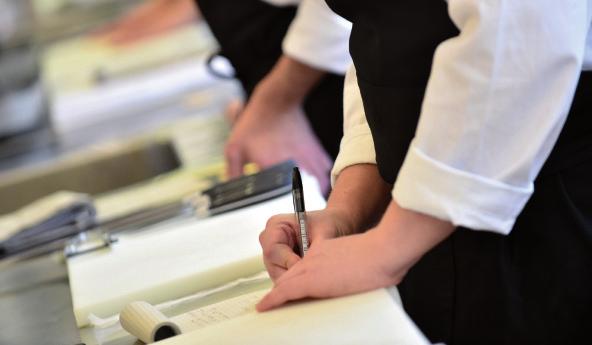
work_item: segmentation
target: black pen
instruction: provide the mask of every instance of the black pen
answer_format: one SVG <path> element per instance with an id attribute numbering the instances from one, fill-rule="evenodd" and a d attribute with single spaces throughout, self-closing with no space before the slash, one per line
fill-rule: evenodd
<path id="1" fill-rule="evenodd" d="M 306 218 L 303 189 L 301 177 L 298 167 L 294 167 L 292 175 L 292 193 L 295 213 L 297 222 L 299 226 L 300 234 L 298 242 L 299 255 L 302 257 L 305 255 L 308 249 L 309 245 L 307 229 Z"/>

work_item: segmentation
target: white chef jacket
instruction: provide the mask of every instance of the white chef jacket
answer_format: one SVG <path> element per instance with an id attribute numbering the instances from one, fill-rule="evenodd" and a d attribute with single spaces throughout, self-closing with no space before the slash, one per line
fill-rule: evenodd
<path id="1" fill-rule="evenodd" d="M 330 72 L 343 75 L 351 63 L 348 46 L 351 27 L 351 23 L 334 13 L 327 5 L 324 0 L 263 0 L 276 6 L 298 5 L 297 13 L 287 32 L 282 45 L 284 54 L 313 67 Z"/>
<path id="2" fill-rule="evenodd" d="M 581 70 L 592 70 L 591 0 L 487 0 L 448 0 L 448 8 L 451 18 L 460 31 L 459 36 L 444 41 L 436 50 L 416 132 L 392 191 L 392 196 L 402 207 L 450 221 L 454 225 L 506 234 L 510 232 L 517 217 L 533 192 L 533 182 L 554 145 L 568 113 Z M 375 163 L 375 154 L 370 131 L 364 115 L 355 69 L 351 66 L 346 77 L 344 99 L 344 136 L 332 174 L 333 182 L 342 169 L 353 164 Z M 392 116 L 397 116 L 397 109 L 392 109 Z"/>

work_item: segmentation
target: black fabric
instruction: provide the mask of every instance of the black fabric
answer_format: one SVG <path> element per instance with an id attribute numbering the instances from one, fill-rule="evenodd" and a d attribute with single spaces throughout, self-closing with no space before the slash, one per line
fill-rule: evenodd
<path id="1" fill-rule="evenodd" d="M 590 98 L 592 94 L 592 72 L 585 72 L 581 74 L 568 117 L 568 118 L 554 147 L 541 172 L 542 175 L 557 172 L 584 161 L 592 159 L 592 99 Z"/>
<path id="2" fill-rule="evenodd" d="M 553 151 L 535 182 L 535 191 L 508 236 L 462 228 L 425 255 L 408 273 L 399 288 L 405 309 L 431 341 L 452 344 L 555 344 L 592 343 L 587 327 L 592 323 L 592 186 L 589 180 L 592 174 L 592 76 L 583 73 L 567 122 Z M 427 78 L 434 49 L 439 42 L 456 33 L 443 16 L 447 13 L 444 1 L 384 1 L 326 0 L 332 8 L 353 22 L 350 48 L 356 67 L 365 110 L 375 144 L 379 169 L 386 182 L 394 182 L 415 129 Z"/>
<path id="3" fill-rule="evenodd" d="M 200 0 L 196 3 L 221 47 L 221 55 L 229 59 L 235 69 L 237 77 L 243 86 L 249 96 L 258 82 L 268 73 L 282 53 L 281 42 L 296 12 L 296 8 L 292 6 L 280 7 L 275 7 L 259 0 Z"/>
<path id="4" fill-rule="evenodd" d="M 592 324 L 592 195 L 589 180 L 592 175 L 592 160 L 587 160 L 569 168 L 540 177 L 535 183 L 535 192 L 519 217 L 510 235 L 506 236 L 460 228 L 452 236 L 427 254 L 410 270 L 399 288 L 405 309 L 431 341 L 452 344 L 562 344 L 591 343 L 588 326 Z"/>
<path id="5" fill-rule="evenodd" d="M 535 192 L 520 215 L 510 235 L 505 236 L 459 228 L 454 235 L 429 253 L 408 273 L 400 288 L 406 310 L 433 342 L 441 341 L 451 344 L 561 344 L 591 342 L 586 326 L 592 324 L 592 185 L 589 180 L 592 175 L 592 73 L 586 72 L 581 76 L 567 121 L 554 148 L 535 182 Z"/>
<path id="6" fill-rule="evenodd" d="M 343 133 L 343 89 L 344 77 L 339 75 L 331 74 L 327 74 L 305 99 L 304 106 L 305 111 L 312 128 L 323 146 L 329 155 L 335 160 L 339 151 L 339 146 Z"/>
<path id="7" fill-rule="evenodd" d="M 260 0 L 198 0 L 198 6 L 221 47 L 221 54 L 229 59 L 236 71 L 236 75 L 249 97 L 257 84 L 272 68 L 282 53 L 282 40 L 296 12 L 296 8 L 292 6 L 278 7 L 270 5 Z M 304 108 L 310 123 L 325 149 L 334 159 L 337 155 L 342 134 L 342 106 L 343 76 L 328 73 L 309 94 L 304 103 Z"/>
<path id="8" fill-rule="evenodd" d="M 388 0 L 371 0 L 362 2 L 351 0 L 329 0 L 328 4 L 337 12 L 353 22 L 353 26 L 350 41 L 350 50 L 355 66 L 366 115 L 375 146 L 377 163 L 381 175 L 389 184 L 394 182 L 416 129 L 422 101 L 430 72 L 434 50 L 443 40 L 457 35 L 458 31 L 447 14 L 445 1 L 423 0 L 392 1 Z"/>

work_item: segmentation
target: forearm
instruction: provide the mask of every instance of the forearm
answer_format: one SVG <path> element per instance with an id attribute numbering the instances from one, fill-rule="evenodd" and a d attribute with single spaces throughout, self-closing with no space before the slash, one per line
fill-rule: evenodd
<path id="1" fill-rule="evenodd" d="M 346 168 L 339 174 L 329 198 L 327 206 L 328 210 L 340 214 L 342 218 L 346 220 L 351 233 L 357 233 L 362 232 L 373 226 L 379 220 L 388 204 L 391 199 L 390 194 L 390 190 L 392 186 L 383 181 L 378 172 L 377 166 L 373 164 L 356 164 Z"/>
<path id="2" fill-rule="evenodd" d="M 265 104 L 265 109 L 269 109 L 269 113 L 273 116 L 283 113 L 292 108 L 300 105 L 313 87 L 318 83 L 325 73 L 325 72 L 300 62 L 284 54 L 265 78 L 257 85 L 249 103 L 254 103 L 253 105 Z"/>
<path id="3" fill-rule="evenodd" d="M 442 220 L 425 214 L 402 208 L 393 200 L 389 205 L 380 222 L 368 235 L 374 236 L 375 240 L 382 248 L 379 253 L 384 256 L 384 273 L 398 281 L 402 279 L 408 270 L 427 252 L 454 232 L 455 228 L 449 221 Z"/>

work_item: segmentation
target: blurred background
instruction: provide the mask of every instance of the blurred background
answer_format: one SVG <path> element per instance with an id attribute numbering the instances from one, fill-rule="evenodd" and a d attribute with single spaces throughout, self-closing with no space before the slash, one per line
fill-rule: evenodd
<path id="1" fill-rule="evenodd" d="M 227 109 L 243 97 L 240 87 L 233 78 L 232 66 L 221 57 L 212 58 L 218 50 L 217 44 L 191 0 L 0 0 L 0 215 L 11 213 L 39 199 L 60 191 L 85 193 L 93 197 L 100 217 L 110 218 L 118 205 L 106 205 L 114 193 L 142 188 L 156 180 L 185 187 L 166 196 L 157 191 L 127 199 L 146 201 L 151 198 L 178 198 L 190 192 L 196 180 L 212 179 L 221 176 L 224 144 L 229 128 L 225 114 L 232 114 Z"/>
<path id="2" fill-rule="evenodd" d="M 0 312 L 0 344 L 131 344 L 136 340 L 120 328 L 110 333 L 90 327 L 78 328 L 73 297 L 90 297 L 70 289 L 78 282 L 91 285 L 91 297 L 95 295 L 93 279 L 69 274 L 66 262 L 107 252 L 123 243 L 133 243 L 135 237 L 172 235 L 174 248 L 194 237 L 200 242 L 200 232 L 183 233 L 183 224 L 200 221 L 200 211 L 211 206 L 211 201 L 200 197 L 217 188 L 226 178 L 224 150 L 232 124 L 243 107 L 245 93 L 229 61 L 221 56 L 219 46 L 196 6 L 195 0 L 0 0 Z M 278 25 L 283 31 L 268 30 L 276 40 L 274 46 L 254 30 L 248 38 L 263 42 L 263 49 L 253 48 L 249 39 L 244 42 L 256 58 L 246 60 L 245 64 L 259 74 L 272 66 L 280 53 L 281 36 L 296 13 L 296 6 L 278 9 L 266 3 L 255 2 L 265 25 Z M 253 197 L 284 195 L 292 180 L 276 178 L 291 175 L 293 162 L 289 161 L 278 170 L 247 177 L 220 189 L 220 200 Z M 316 88 L 320 122 L 326 122 L 326 95 L 334 96 L 335 119 L 341 121 L 342 76 L 331 75 Z M 133 270 L 144 265 L 144 255 L 153 255 L 157 258 L 177 260 L 176 252 L 163 245 L 163 256 L 141 251 L 139 264 L 116 262 L 115 270 Z M 299 104 L 295 113 L 305 128 L 288 127 L 298 142 L 308 147 L 301 134 L 311 130 Z M 102 281 L 101 291 L 112 289 L 109 275 L 117 276 L 112 269 L 87 271 Z M 200 269 L 191 255 L 200 252 L 191 247 L 178 258 L 191 264 L 180 265 L 191 274 Z M 245 22 L 227 21 L 241 28 L 252 19 L 249 5 L 245 5 Z M 336 150 L 340 136 L 339 129 L 329 132 Z M 327 162 L 326 154 L 312 132 L 310 137 Z M 273 53 L 259 66 L 259 50 Z M 242 171 L 248 175 L 256 171 L 255 164 L 247 164 Z M 250 241 L 239 241 L 228 246 L 252 246 Z M 144 282 L 133 282 L 133 288 L 143 289 Z M 272 213 L 263 217 L 253 213 L 252 219 L 267 219 Z M 281 18 L 279 24 L 268 13 Z M 245 46 L 238 46 L 237 51 L 241 54 Z M 283 146 L 292 149 L 290 140 Z M 330 86 L 336 93 L 326 93 Z"/>

